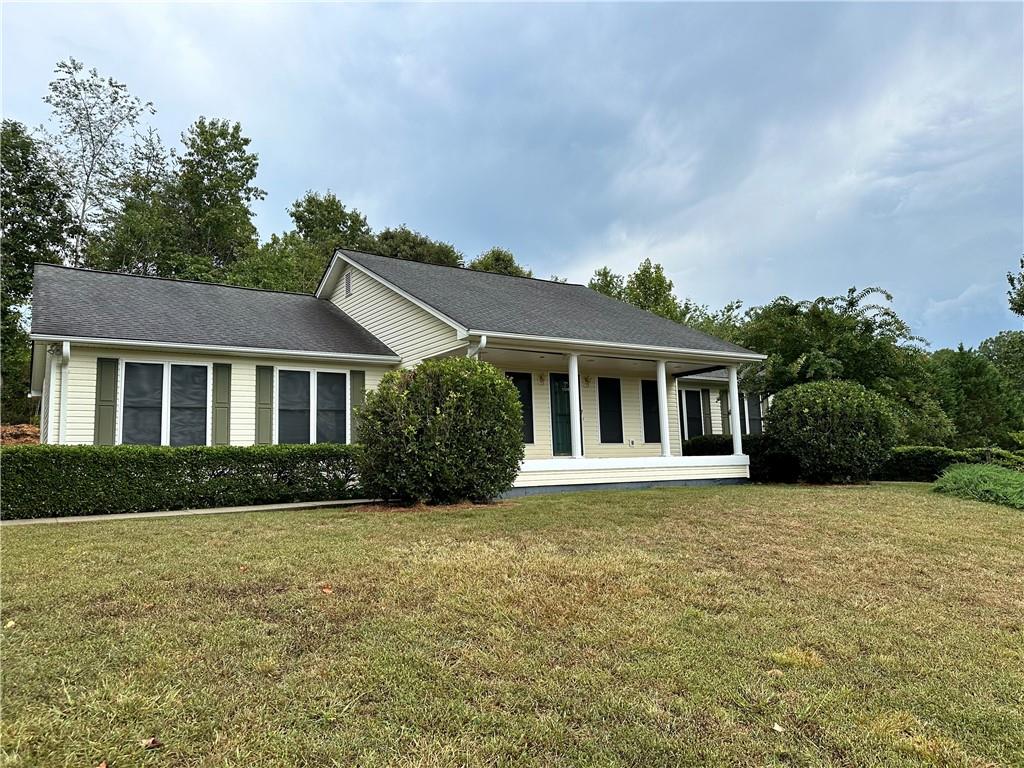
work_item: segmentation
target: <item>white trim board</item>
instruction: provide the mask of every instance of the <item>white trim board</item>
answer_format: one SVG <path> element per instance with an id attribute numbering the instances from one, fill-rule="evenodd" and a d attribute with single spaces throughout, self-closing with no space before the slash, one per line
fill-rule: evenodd
<path id="1" fill-rule="evenodd" d="M 81 345 L 108 347 L 136 347 L 163 350 L 214 352 L 230 355 L 266 357 L 288 357 L 333 360 L 387 365 L 401 363 L 401 358 L 395 354 L 390 356 L 307 351 L 249 347 L 241 347 L 152 341 L 112 338 L 61 336 L 45 334 L 33 334 L 29 337 L 36 341 L 48 341 L 52 342 L 67 341 Z"/>
<path id="2" fill-rule="evenodd" d="M 522 461 L 520 473 L 552 471 L 593 471 L 627 469 L 726 466 L 744 467 L 749 465 L 749 457 L 744 454 L 730 454 L 726 455 L 696 456 L 673 456 L 588 458 L 584 457 L 578 458 L 529 459 Z"/>

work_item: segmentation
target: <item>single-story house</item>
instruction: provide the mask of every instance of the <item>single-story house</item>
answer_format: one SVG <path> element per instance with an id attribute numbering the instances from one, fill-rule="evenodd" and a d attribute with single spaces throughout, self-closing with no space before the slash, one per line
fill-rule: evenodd
<path id="1" fill-rule="evenodd" d="M 37 264 L 35 268 L 31 336 L 33 343 L 32 390 L 41 400 L 42 442 L 64 444 L 239 445 L 352 441 L 358 437 L 352 411 L 387 371 L 440 356 L 469 355 L 489 362 L 505 372 L 519 391 L 524 413 L 525 459 L 515 485 L 517 490 L 743 481 L 750 473 L 741 438 L 760 421 L 737 387 L 736 367 L 764 356 L 615 300 L 581 285 L 437 266 L 339 248 L 313 296 Z M 731 432 L 733 456 L 682 456 L 681 442 L 698 433 Z"/>

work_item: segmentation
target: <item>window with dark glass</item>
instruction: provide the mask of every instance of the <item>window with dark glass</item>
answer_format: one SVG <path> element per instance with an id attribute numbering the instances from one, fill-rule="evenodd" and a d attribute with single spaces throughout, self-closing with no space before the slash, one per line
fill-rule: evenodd
<path id="1" fill-rule="evenodd" d="M 317 376 L 316 409 L 316 442 L 346 443 L 347 377 L 345 373 L 333 373 L 319 372 Z"/>
<path id="2" fill-rule="evenodd" d="M 160 364 L 125 362 L 124 373 L 122 411 L 122 444 L 139 444 L 160 445 L 162 437 L 163 371 L 164 366 Z"/>
<path id="3" fill-rule="evenodd" d="M 644 437 L 646 443 L 661 443 L 660 421 L 657 382 L 652 380 L 642 380 L 641 385 L 642 409 Z"/>
<path id="4" fill-rule="evenodd" d="M 523 442 L 531 445 L 534 441 L 532 375 L 529 373 L 507 372 L 506 375 L 517 389 L 523 416 Z"/>
<path id="5" fill-rule="evenodd" d="M 278 443 L 282 444 L 301 443 L 310 444 L 310 375 L 308 371 L 296 371 L 280 370 L 278 374 Z"/>
<path id="6" fill-rule="evenodd" d="M 203 445 L 207 443 L 208 370 L 207 366 L 191 365 L 172 365 L 170 377 L 170 446 Z"/>
<path id="7" fill-rule="evenodd" d="M 704 435 L 704 422 L 702 410 L 702 405 L 701 394 L 699 390 L 684 390 L 684 399 L 686 430 L 686 439 L 690 439 Z"/>
<path id="8" fill-rule="evenodd" d="M 762 433 L 762 408 L 759 394 L 751 394 L 746 396 L 747 413 L 749 424 L 749 433 L 757 435 Z"/>
<path id="9" fill-rule="evenodd" d="M 619 379 L 598 377 L 598 392 L 600 424 L 600 438 L 602 443 L 623 443 L 623 434 L 621 400 L 621 383 Z"/>

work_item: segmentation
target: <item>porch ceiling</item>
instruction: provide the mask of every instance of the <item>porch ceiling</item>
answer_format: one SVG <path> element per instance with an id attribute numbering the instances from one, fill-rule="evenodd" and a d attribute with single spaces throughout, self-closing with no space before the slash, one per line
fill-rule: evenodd
<path id="1" fill-rule="evenodd" d="M 515 349 L 488 345 L 479 355 L 481 359 L 504 369 L 523 368 L 529 370 L 568 371 L 568 351 Z M 634 356 L 626 355 L 606 355 L 584 352 L 579 352 L 579 363 L 581 371 L 612 373 L 627 376 L 653 374 L 657 358 L 640 354 Z M 709 365 L 706 360 L 692 361 L 681 359 L 676 361 L 666 361 L 666 369 L 671 375 L 706 369 Z"/>

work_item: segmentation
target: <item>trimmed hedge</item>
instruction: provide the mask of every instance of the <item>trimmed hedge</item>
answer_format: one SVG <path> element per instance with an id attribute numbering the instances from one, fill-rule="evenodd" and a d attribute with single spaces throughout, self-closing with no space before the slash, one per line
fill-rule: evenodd
<path id="1" fill-rule="evenodd" d="M 1017 509 L 1024 510 L 1024 473 L 989 464 L 956 464 L 946 469 L 933 486 L 934 491 L 966 499 L 1001 504 Z"/>
<path id="2" fill-rule="evenodd" d="M 375 390 L 369 392 L 359 413 L 363 448 L 359 474 L 365 491 L 372 496 L 409 502 L 450 503 L 468 500 L 478 502 L 491 500 L 512 487 L 524 455 L 522 409 L 516 387 L 494 366 L 464 356 L 427 360 L 413 369 L 388 372 Z"/>
<path id="3" fill-rule="evenodd" d="M 976 448 L 957 450 L 939 446 L 898 446 L 892 450 L 889 457 L 876 474 L 874 479 L 903 481 L 934 482 L 946 468 L 956 464 L 991 464 L 1024 473 L 1024 455 L 998 448 Z"/>
<path id="4" fill-rule="evenodd" d="M 354 498 L 357 494 L 358 446 L 323 444 L 238 447 L 66 446 L 17 446 L 0 449 L 0 517 L 7 519 L 53 517 L 260 504 Z"/>
<path id="5" fill-rule="evenodd" d="M 742 439 L 743 450 L 750 458 L 750 479 L 755 482 L 766 483 L 792 483 L 797 481 L 799 473 L 799 465 L 796 459 L 782 451 L 768 434 L 744 435 Z M 730 435 L 706 435 L 685 441 L 682 446 L 682 454 L 695 456 L 704 455 L 730 455 L 732 451 L 732 439 Z"/>
<path id="6" fill-rule="evenodd" d="M 887 399 L 854 382 L 837 380 L 800 384 L 787 388 L 774 397 L 765 432 L 782 452 L 798 459 L 800 480 L 812 483 L 866 483 L 887 458 L 899 435 L 899 425 Z"/>

